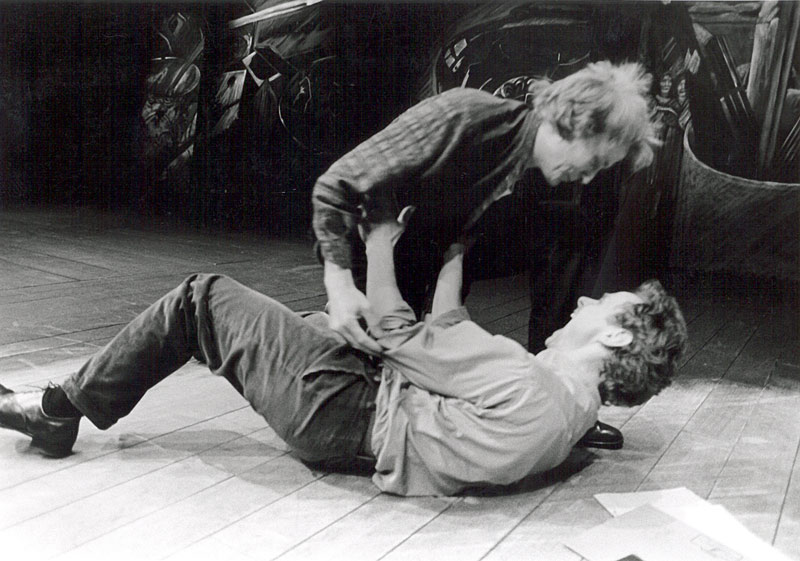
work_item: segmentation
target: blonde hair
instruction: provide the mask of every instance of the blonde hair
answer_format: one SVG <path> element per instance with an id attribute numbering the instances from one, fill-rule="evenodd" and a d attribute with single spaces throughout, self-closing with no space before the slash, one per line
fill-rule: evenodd
<path id="1" fill-rule="evenodd" d="M 653 157 L 653 147 L 658 146 L 657 128 L 652 119 L 653 114 L 650 92 L 652 78 L 639 63 L 624 63 L 616 65 L 608 61 L 593 62 L 575 73 L 555 82 L 540 82 L 534 86 L 534 107 L 540 118 L 554 126 L 561 136 L 567 140 L 605 134 L 612 143 L 628 147 L 627 159 L 635 172 L 651 164 Z"/>

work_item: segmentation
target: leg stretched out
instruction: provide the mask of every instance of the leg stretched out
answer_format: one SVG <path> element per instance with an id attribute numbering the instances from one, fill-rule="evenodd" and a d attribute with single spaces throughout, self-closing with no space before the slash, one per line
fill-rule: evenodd
<path id="1" fill-rule="evenodd" d="M 223 276 L 194 274 L 143 312 L 122 330 L 111 342 L 64 382 L 63 390 L 71 403 L 100 429 L 108 428 L 131 411 L 147 391 L 193 357 L 206 364 L 214 374 L 225 377 L 281 437 L 304 459 L 311 461 L 355 457 L 362 443 L 375 393 L 370 362 L 319 322 L 309 321 L 272 299 Z M 71 430 L 53 438 L 46 438 L 37 433 L 37 427 L 52 425 L 33 396 L 6 391 L 0 397 L 0 425 L 29 434 L 44 451 L 53 455 L 68 453 L 77 434 L 77 422 L 71 442 L 67 442 Z"/>

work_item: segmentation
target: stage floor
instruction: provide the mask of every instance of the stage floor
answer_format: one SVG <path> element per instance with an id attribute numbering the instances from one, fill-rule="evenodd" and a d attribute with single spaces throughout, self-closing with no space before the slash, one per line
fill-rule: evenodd
<path id="1" fill-rule="evenodd" d="M 0 429 L 0 548 L 4 558 L 125 559 L 297 559 L 580 560 L 560 542 L 611 517 L 593 497 L 594 493 L 686 487 L 705 499 L 724 506 L 752 531 L 790 556 L 800 553 L 800 345 L 797 295 L 786 287 L 719 276 L 676 274 L 666 282 L 677 293 L 689 323 L 691 346 L 675 384 L 642 406 L 630 409 L 603 407 L 600 418 L 624 430 L 625 446 L 621 451 L 573 451 L 563 470 L 567 477 L 531 477 L 505 492 L 447 498 L 399 498 L 379 493 L 367 476 L 322 473 L 303 466 L 225 381 L 211 376 L 201 364 L 189 364 L 150 392 L 136 410 L 108 431 L 100 432 L 84 419 L 74 455 L 60 460 L 45 459 L 28 449 L 28 438 Z M 325 303 L 321 268 L 312 256 L 310 241 L 278 239 L 252 234 L 204 232 L 86 210 L 0 210 L 0 383 L 15 389 L 45 385 L 68 375 L 146 306 L 193 272 L 223 272 L 297 309 L 319 309 Z M 528 312 L 525 279 L 519 276 L 475 285 L 467 303 L 477 321 L 491 331 L 526 341 Z"/>

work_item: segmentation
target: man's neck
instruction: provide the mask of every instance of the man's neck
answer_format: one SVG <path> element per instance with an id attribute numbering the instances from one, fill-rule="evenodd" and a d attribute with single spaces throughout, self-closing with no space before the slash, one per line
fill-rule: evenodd
<path id="1" fill-rule="evenodd" d="M 597 388 L 600 381 L 600 375 L 599 375 L 601 363 L 594 359 L 586 359 L 578 353 L 578 356 L 565 353 L 557 349 L 546 348 L 535 356 L 550 367 L 559 378 L 572 381 L 577 384 L 580 384 L 589 388 Z"/>

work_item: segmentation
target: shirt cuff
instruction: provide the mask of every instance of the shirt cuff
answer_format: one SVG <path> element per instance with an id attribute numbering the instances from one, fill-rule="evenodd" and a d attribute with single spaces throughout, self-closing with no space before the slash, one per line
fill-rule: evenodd
<path id="1" fill-rule="evenodd" d="M 417 323 L 416 316 L 412 308 L 403 302 L 391 311 L 383 314 L 378 322 L 379 328 L 385 333 L 400 330 L 413 325 Z"/>
<path id="2" fill-rule="evenodd" d="M 471 318 L 465 306 L 461 306 L 450 310 L 434 318 L 429 313 L 426 317 L 426 322 L 431 326 L 435 326 L 445 328 L 450 327 L 464 321 L 471 321 Z"/>

